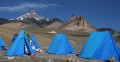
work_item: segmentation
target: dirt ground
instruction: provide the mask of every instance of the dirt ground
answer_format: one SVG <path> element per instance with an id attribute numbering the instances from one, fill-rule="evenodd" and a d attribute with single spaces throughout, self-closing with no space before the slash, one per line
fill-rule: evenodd
<path id="1" fill-rule="evenodd" d="M 16 57 L 13 59 L 8 59 L 8 56 L 4 56 L 2 53 L 6 52 L 5 51 L 1 51 L 0 55 L 1 53 L 0 58 L 0 62 L 98 62 L 98 60 L 91 60 L 83 59 L 76 56 L 78 55 L 55 55 L 44 53 L 37 52 L 35 56 L 33 57 L 28 56 L 20 57 Z"/>
<path id="2" fill-rule="evenodd" d="M 0 51 L 0 62 L 98 62 L 98 61 L 99 60 L 93 60 L 80 58 L 76 55 L 81 51 L 81 49 L 86 41 L 88 37 L 89 34 L 87 33 L 78 32 L 66 31 L 55 30 L 56 32 L 61 33 L 65 33 L 67 37 L 75 52 L 75 55 L 66 55 L 68 56 L 64 55 L 55 55 L 44 53 L 35 53 L 37 54 L 33 57 L 28 56 L 20 57 L 16 57 L 13 59 L 8 59 L 8 57 L 6 56 L 4 56 L 5 51 Z M 30 29 L 25 29 L 26 34 L 32 33 L 32 35 L 33 33 L 36 39 L 37 39 L 38 43 L 39 44 L 41 49 L 44 51 L 46 51 L 46 50 L 49 45 L 51 41 L 54 36 L 54 34 L 49 34 L 46 32 L 52 31 L 54 30 L 48 29 L 50 30 L 46 29 L 41 29 L 32 27 L 34 28 Z M 10 33 L 7 32 L 8 30 L 5 30 L 5 27 L 4 30 L 6 31 L 1 31 L 1 33 L 0 34 L 7 45 L 7 47 L 10 47 L 11 43 L 11 39 L 14 33 L 14 30 L 9 30 L 9 32 Z M 115 38 L 117 44 L 120 48 L 120 38 Z M 17 34 L 19 30 L 16 30 Z M 1 30 L 3 30 L 3 29 L 2 27 Z M 99 61 L 100 62 L 101 62 L 103 61 Z M 7 34 L 11 34 L 9 35 Z"/>

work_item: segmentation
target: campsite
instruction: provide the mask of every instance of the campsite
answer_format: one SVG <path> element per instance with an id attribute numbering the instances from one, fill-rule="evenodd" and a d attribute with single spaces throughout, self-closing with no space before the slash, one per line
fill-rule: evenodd
<path id="1" fill-rule="evenodd" d="M 120 62 L 120 1 L 118 0 L 0 0 L 0 62 Z"/>
<path id="2" fill-rule="evenodd" d="M 30 27 L 24 28 L 25 33 L 28 34 L 33 34 L 35 37 L 40 47 L 40 50 L 41 48 L 44 52 L 44 53 L 39 53 L 41 52 L 34 53 L 37 54 L 33 57 L 29 56 L 14 56 L 16 57 L 12 59 L 8 59 L 8 57 L 6 56 L 4 56 L 4 54 L 6 51 L 7 50 L 2 50 L 0 54 L 0 59 L 1 61 L 12 62 L 31 62 L 29 61 L 34 62 L 47 62 L 45 61 L 51 62 L 49 61 L 53 62 L 51 61 L 58 62 L 67 62 L 68 60 L 72 62 L 94 62 L 92 61 L 97 62 L 99 61 L 95 59 L 86 59 L 78 57 L 79 54 L 82 48 L 86 42 L 90 34 L 91 33 L 79 32 L 73 31 L 61 30 L 49 29 L 37 27 L 32 26 Z M 58 36 L 60 35 L 59 34 L 63 35 L 62 38 L 63 36 L 64 38 L 63 32 L 66 36 L 67 39 L 68 37 L 68 42 L 69 40 L 71 46 L 73 49 L 75 54 L 67 55 L 51 54 L 45 53 L 45 51 L 47 51 L 47 49 L 53 38 L 60 38 L 60 37 L 55 37 L 55 33 L 47 33 L 54 30 L 58 33 Z M 14 35 L 15 32 L 16 34 L 19 33 L 20 30 L 18 29 L 19 30 L 14 30 L 14 31 L 10 29 L 9 28 L 9 33 L 8 33 L 4 31 L 6 34 L 10 34 L 12 36 L 6 35 L 1 36 L 5 43 L 8 48 L 10 47 L 12 43 L 11 39 Z M 117 46 L 120 46 L 119 40 L 120 40 L 119 38 L 114 38 L 116 43 L 117 43 Z M 33 28 L 34 30 L 34 31 L 30 29 Z M 4 39 L 7 37 L 9 39 Z M 60 39 L 55 39 L 58 40 Z M 56 46 L 58 46 L 57 44 Z"/>

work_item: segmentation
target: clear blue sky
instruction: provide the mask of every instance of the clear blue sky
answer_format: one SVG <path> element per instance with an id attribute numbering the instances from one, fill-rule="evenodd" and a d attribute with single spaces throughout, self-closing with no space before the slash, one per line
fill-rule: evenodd
<path id="1" fill-rule="evenodd" d="M 47 18 L 49 18 L 58 17 L 64 21 L 65 21 L 73 14 L 77 16 L 84 16 L 91 25 L 95 26 L 95 28 L 100 28 L 104 27 L 106 28 L 110 28 L 120 31 L 120 0 L 0 0 L 0 18 L 15 18 L 27 12 L 32 9 L 35 9 L 37 11 L 38 15 L 43 16 Z"/>

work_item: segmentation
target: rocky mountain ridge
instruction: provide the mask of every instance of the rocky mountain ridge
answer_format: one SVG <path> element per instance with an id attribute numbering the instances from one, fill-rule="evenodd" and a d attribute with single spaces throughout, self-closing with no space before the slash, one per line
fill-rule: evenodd
<path id="1" fill-rule="evenodd" d="M 59 28 L 68 30 L 79 31 L 83 31 L 87 32 L 96 31 L 94 27 L 88 23 L 84 17 L 82 16 L 71 16 L 68 20 L 63 26 L 59 27 Z"/>
<path id="2" fill-rule="evenodd" d="M 68 22 L 64 22 L 59 18 L 54 18 L 50 19 L 37 15 L 36 11 L 35 10 L 31 10 L 31 11 L 23 15 L 18 17 L 15 19 L 10 19 L 0 18 L 0 25 L 4 26 L 4 23 L 6 27 L 11 25 L 13 23 L 14 24 L 19 24 L 20 25 L 19 28 L 21 28 L 22 27 L 23 29 L 23 25 L 25 27 L 34 25 L 37 26 L 45 28 L 60 29 L 74 31 L 86 32 L 97 31 L 101 31 L 101 29 L 95 29 L 93 25 L 89 24 L 85 18 L 86 17 L 80 16 L 76 16 L 72 15 L 67 21 Z M 115 31 L 117 30 L 115 30 L 111 31 L 113 30 L 107 30 L 109 31 L 113 34 L 114 33 L 120 33 Z M 102 31 L 106 30 L 107 29 L 102 29 Z M 6 23 L 11 23 L 11 24 L 6 25 L 8 24 Z"/>

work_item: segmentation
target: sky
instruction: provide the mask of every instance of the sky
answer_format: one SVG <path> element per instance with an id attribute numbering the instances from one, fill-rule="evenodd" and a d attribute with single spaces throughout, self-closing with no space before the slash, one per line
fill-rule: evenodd
<path id="1" fill-rule="evenodd" d="M 114 29 L 118 31 L 120 31 L 120 0 L 0 0 L 0 18 L 5 18 L 12 19 L 17 18 L 17 17 L 22 15 L 33 9 L 35 9 L 38 15 L 45 17 L 50 19 L 53 18 L 57 17 L 64 21 L 66 21 L 73 15 L 80 16 L 84 16 L 89 24 L 93 25 L 96 28 L 110 28 Z"/>

